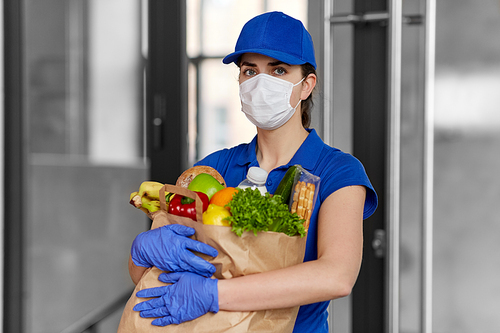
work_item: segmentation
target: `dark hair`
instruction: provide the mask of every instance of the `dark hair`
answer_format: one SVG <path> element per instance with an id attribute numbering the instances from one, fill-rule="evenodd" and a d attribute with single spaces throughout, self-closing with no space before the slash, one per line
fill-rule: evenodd
<path id="1" fill-rule="evenodd" d="M 313 92 L 311 92 L 307 99 L 303 100 L 301 103 L 301 116 L 302 124 L 304 128 L 309 128 L 311 123 L 311 114 L 313 106 L 313 97 L 312 99 Z M 314 67 L 310 64 L 308 63 L 304 63 L 306 64 L 301 65 L 302 75 L 302 77 L 306 77 L 311 74 L 312 74 L 316 75 L 316 71 Z"/>

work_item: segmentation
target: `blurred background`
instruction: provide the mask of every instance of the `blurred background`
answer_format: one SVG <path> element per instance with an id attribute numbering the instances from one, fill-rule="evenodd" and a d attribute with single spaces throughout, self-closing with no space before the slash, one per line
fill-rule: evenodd
<path id="1" fill-rule="evenodd" d="M 388 1 L 338 0 L 183 0 L 2 0 L 2 93 L 0 138 L 3 148 L 1 209 L 3 214 L 2 261 L 2 320 L 4 332 L 48 333 L 61 332 L 116 332 L 123 307 L 133 288 L 126 266 L 133 237 L 150 227 L 145 215 L 128 204 L 129 195 L 147 178 L 172 183 L 183 170 L 214 150 L 250 141 L 257 132 L 240 111 L 236 65 L 222 65 L 221 58 L 232 51 L 242 25 L 256 14 L 277 9 L 302 20 L 314 38 L 319 78 L 312 125 L 328 143 L 361 158 L 382 200 L 376 215 L 366 221 L 365 262 L 353 296 L 331 303 L 331 332 L 400 332 L 473 333 L 500 332 L 498 285 L 500 218 L 494 209 L 500 200 L 500 64 L 500 0 L 404 1 L 403 12 L 400 95 L 399 168 L 397 250 L 388 246 L 390 239 L 381 237 L 382 249 L 372 246 L 377 230 L 389 237 L 388 223 L 391 189 L 387 184 L 392 141 L 388 143 L 391 76 L 388 34 Z M 373 22 L 341 22 L 347 13 L 380 12 L 382 18 Z M 396 254 L 397 265 L 388 265 L 387 247 Z M 388 291 L 397 290 L 397 303 L 389 306 Z M 435 8 L 435 26 L 429 23 L 429 6 Z M 435 53 L 428 51 L 428 40 L 435 38 Z M 386 318 L 395 318 L 398 327 L 391 327 Z M 388 285 L 391 276 L 398 276 L 397 284 Z M 431 250 L 432 263 L 423 256 Z M 428 63 L 436 67 L 429 77 Z M 433 298 L 421 297 L 430 290 Z M 432 231 L 424 229 L 432 221 Z M 430 192 L 425 183 L 431 178 Z"/>

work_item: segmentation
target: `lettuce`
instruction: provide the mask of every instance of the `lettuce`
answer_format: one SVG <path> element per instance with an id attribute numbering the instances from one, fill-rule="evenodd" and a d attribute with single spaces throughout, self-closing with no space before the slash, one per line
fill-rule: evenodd
<path id="1" fill-rule="evenodd" d="M 284 233 L 290 236 L 305 236 L 306 231 L 303 225 L 305 220 L 300 218 L 296 213 L 290 213 L 288 205 L 283 203 L 281 195 L 276 195 L 272 196 L 268 193 L 262 196 L 258 189 L 245 188 L 244 190 L 240 189 L 234 194 L 233 198 L 226 206 L 230 208 L 231 216 L 224 218 L 230 222 L 233 232 L 240 236 L 246 231 L 250 231 L 257 235 L 257 232 L 261 232 L 271 231 Z"/>

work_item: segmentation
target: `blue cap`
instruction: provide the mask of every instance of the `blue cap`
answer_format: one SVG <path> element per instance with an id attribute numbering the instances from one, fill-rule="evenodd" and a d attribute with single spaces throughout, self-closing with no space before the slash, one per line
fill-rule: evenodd
<path id="1" fill-rule="evenodd" d="M 281 12 L 268 12 L 255 17 L 246 23 L 243 28 L 237 41 L 234 52 L 228 55 L 223 59 L 223 63 L 228 64 L 232 62 L 237 62 L 240 56 L 245 53 L 255 53 L 262 54 L 291 65 L 298 65 L 309 63 L 316 69 L 316 65 L 313 42 L 309 33 L 305 28 L 302 22 Z"/>

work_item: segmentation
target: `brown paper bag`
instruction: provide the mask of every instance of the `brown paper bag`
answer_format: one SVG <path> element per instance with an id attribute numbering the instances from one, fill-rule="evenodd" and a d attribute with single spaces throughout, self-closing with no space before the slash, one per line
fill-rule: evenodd
<path id="1" fill-rule="evenodd" d="M 268 232 L 262 232 L 255 235 L 250 232 L 246 232 L 240 237 L 233 233 L 230 227 L 215 226 L 202 224 L 202 202 L 194 193 L 184 188 L 166 184 L 160 193 L 160 197 L 164 198 L 164 191 L 171 192 L 190 197 L 196 200 L 198 221 L 194 221 L 188 218 L 168 214 L 166 205 L 163 201 L 161 210 L 150 215 L 153 220 L 152 229 L 169 224 L 182 224 L 193 228 L 197 231 L 192 238 L 210 245 L 217 249 L 219 253 L 216 258 L 209 257 L 202 254 L 198 254 L 216 266 L 215 278 L 224 279 L 273 270 L 298 264 L 303 261 L 306 239 L 299 236 L 291 237 L 282 233 Z M 245 312 L 238 312 L 220 311 L 216 314 L 208 313 L 196 319 L 177 325 L 173 324 L 163 327 L 151 326 L 152 319 L 141 318 L 138 312 L 132 310 L 135 305 L 147 299 L 135 297 L 137 291 L 148 288 L 166 285 L 158 280 L 158 276 L 162 273 L 158 268 L 154 267 L 147 270 L 139 282 L 124 309 L 118 330 L 119 333 L 132 332 L 278 332 L 292 332 L 299 307 L 281 309 Z"/>

